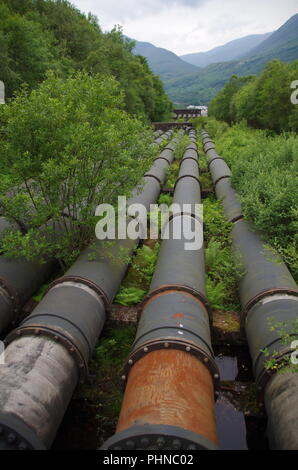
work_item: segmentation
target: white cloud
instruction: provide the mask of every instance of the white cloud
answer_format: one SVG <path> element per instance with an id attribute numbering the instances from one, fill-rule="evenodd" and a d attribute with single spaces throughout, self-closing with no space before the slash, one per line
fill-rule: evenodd
<path id="1" fill-rule="evenodd" d="M 172 51 L 179 55 L 194 52 L 205 51 L 234 39 L 251 34 L 264 33 L 274 30 L 281 26 L 289 17 L 298 12 L 297 0 L 237 0 L 120 0 L 72 0 L 73 4 L 86 13 L 90 11 L 97 16 L 102 29 L 109 30 L 116 24 L 120 24 L 123 28 L 125 34 L 140 41 L 148 41 L 159 47 L 163 47 Z"/>

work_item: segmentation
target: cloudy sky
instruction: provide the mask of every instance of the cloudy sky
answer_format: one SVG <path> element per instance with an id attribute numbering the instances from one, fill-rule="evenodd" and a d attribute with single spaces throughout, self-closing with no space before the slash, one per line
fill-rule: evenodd
<path id="1" fill-rule="evenodd" d="M 103 30 L 109 30 L 116 24 L 122 25 L 124 34 L 140 41 L 148 41 L 159 47 L 163 47 L 172 51 L 179 55 L 194 52 L 205 51 L 234 39 L 248 35 L 273 31 L 282 25 L 289 17 L 298 12 L 298 0 L 71 0 L 72 3 L 85 13 L 91 12 L 96 15 Z"/>

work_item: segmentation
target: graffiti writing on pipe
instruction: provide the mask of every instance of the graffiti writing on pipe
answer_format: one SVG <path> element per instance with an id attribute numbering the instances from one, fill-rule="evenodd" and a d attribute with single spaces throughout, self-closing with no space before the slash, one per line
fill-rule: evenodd
<path id="1" fill-rule="evenodd" d="M 135 203 L 127 206 L 126 200 L 126 196 L 118 196 L 118 207 L 115 209 L 111 204 L 100 204 L 96 209 L 95 216 L 100 218 L 96 225 L 95 232 L 97 239 L 101 240 L 130 239 L 157 239 L 159 238 L 164 239 L 185 240 L 184 247 L 185 250 L 198 250 L 202 248 L 203 244 L 203 204 L 182 204 L 174 203 L 169 206 L 166 204 L 150 204 L 150 208 L 149 213 L 143 204 Z"/>

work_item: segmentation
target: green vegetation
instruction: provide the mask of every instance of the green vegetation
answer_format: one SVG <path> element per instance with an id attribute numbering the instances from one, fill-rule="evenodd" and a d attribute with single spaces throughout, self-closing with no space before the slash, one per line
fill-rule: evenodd
<path id="1" fill-rule="evenodd" d="M 128 305 L 134 305 L 142 301 L 144 295 L 148 292 L 152 276 L 154 272 L 159 250 L 159 244 L 156 240 L 152 248 L 144 244 L 138 249 L 124 280 L 114 300 L 115 304 Z"/>
<path id="2" fill-rule="evenodd" d="M 123 90 L 114 78 L 95 75 L 91 76 L 84 72 L 79 72 L 66 80 L 52 75 L 32 92 L 23 91 L 11 104 L 0 107 L 1 139 L 0 158 L 5 178 L 0 180 L 0 202 L 4 215 L 12 220 L 21 221 L 23 226 L 31 227 L 25 235 L 13 230 L 1 243 L 6 254 L 19 257 L 46 259 L 53 256 L 62 260 L 67 264 L 73 260 L 94 235 L 95 218 L 94 211 L 98 204 L 108 202 L 115 205 L 119 194 L 128 195 L 151 164 L 153 154 L 152 131 L 123 110 L 124 104 Z"/>
<path id="3" fill-rule="evenodd" d="M 276 132 L 291 130 L 298 131 L 298 107 L 292 104 L 290 99 L 293 91 L 291 84 L 298 76 L 298 62 L 291 64 L 287 64 L 283 63 L 278 60 L 272 60 L 257 77 L 242 77 L 232 76 L 229 81 L 225 86 L 211 102 L 209 106 L 209 114 L 217 119 L 227 121 L 228 123 L 239 122 L 244 119 L 253 127 L 264 129 L 270 129 Z"/>
<path id="4" fill-rule="evenodd" d="M 219 129 L 216 145 L 217 150 L 225 159 L 231 168 L 232 172 L 232 183 L 235 189 L 240 196 L 243 212 L 246 218 L 252 221 L 257 229 L 263 234 L 266 241 L 279 252 L 296 279 L 298 275 L 298 267 L 297 244 L 298 239 L 297 200 L 298 196 L 297 183 L 294 176 L 297 172 L 298 139 L 296 134 L 286 134 L 278 136 L 272 135 L 267 131 L 248 128 L 243 122 L 223 131 L 222 123 L 218 123 Z M 215 128 L 216 120 L 211 120 L 211 127 Z"/>
<path id="5" fill-rule="evenodd" d="M 171 110 L 171 104 L 164 92 L 161 80 L 151 72 L 144 57 L 133 55 L 132 50 L 135 43 L 125 38 L 118 28 L 104 34 L 98 23 L 97 18 L 90 14 L 86 16 L 65 0 L 2 0 L 0 6 L 0 79 L 5 83 L 7 97 L 12 97 L 25 82 L 30 89 L 34 88 L 45 79 L 49 70 L 55 71 L 60 77 L 66 78 L 75 71 L 83 70 L 93 74 L 113 75 L 120 84 L 124 92 L 125 109 L 130 113 L 154 121 L 159 121 L 168 116 Z"/>
<path id="6" fill-rule="evenodd" d="M 186 62 L 172 52 L 166 49 L 162 48 L 156 47 L 152 44 L 147 42 L 141 42 L 137 41 L 135 46 L 133 50 L 134 54 L 145 56 L 152 71 L 158 75 L 162 80 L 166 80 L 183 76 L 196 72 L 198 69 L 197 67 Z"/>
<path id="7" fill-rule="evenodd" d="M 280 353 L 277 351 L 269 352 L 268 347 L 262 351 L 267 359 L 265 363 L 266 369 L 270 371 L 283 373 L 287 372 L 298 373 L 298 365 L 292 363 L 291 358 L 291 354 L 284 355 L 280 357 Z M 298 335 L 298 319 L 297 319 L 291 323 L 273 321 L 273 319 L 269 318 L 268 324 L 270 331 L 276 331 L 280 338 L 280 342 L 285 348 L 289 348 L 292 342 L 297 339 Z"/>
<path id="8" fill-rule="evenodd" d="M 99 448 L 102 442 L 114 433 L 120 410 L 123 397 L 123 393 L 119 384 L 119 379 L 124 362 L 130 351 L 135 335 L 135 327 L 129 326 L 120 328 L 107 328 L 104 332 L 103 336 L 96 345 L 90 365 L 90 372 L 92 379 L 92 384 L 86 384 L 81 387 L 80 394 L 95 408 L 99 439 L 98 446 Z"/>
<path id="9" fill-rule="evenodd" d="M 225 85 L 234 74 L 240 77 L 260 73 L 268 63 L 274 59 L 288 63 L 297 60 L 298 52 L 298 15 L 295 15 L 255 49 L 250 52 L 247 57 L 245 56 L 236 61 L 213 63 L 195 73 L 179 78 L 165 81 L 165 88 L 174 102 L 198 104 L 207 104 Z M 286 75 L 284 79 L 286 82 Z M 288 89 L 290 85 L 288 82 Z"/>
<path id="10" fill-rule="evenodd" d="M 206 248 L 205 251 L 206 287 L 207 297 L 213 309 L 224 311 L 235 310 L 240 310 L 239 301 L 237 295 L 237 277 L 234 263 L 231 251 L 231 240 L 230 238 L 231 224 L 226 221 L 221 204 L 212 195 L 204 200 L 204 236 Z"/>
<path id="11" fill-rule="evenodd" d="M 242 58 L 245 54 L 249 54 L 252 49 L 263 43 L 263 41 L 272 33 L 265 33 L 263 34 L 258 34 L 250 35 L 237 39 L 231 41 L 221 46 L 216 47 L 208 51 L 204 52 L 192 53 L 180 56 L 184 60 L 192 64 L 200 67 L 204 67 L 212 63 L 225 62 L 234 60 L 238 60 L 241 56 Z"/>

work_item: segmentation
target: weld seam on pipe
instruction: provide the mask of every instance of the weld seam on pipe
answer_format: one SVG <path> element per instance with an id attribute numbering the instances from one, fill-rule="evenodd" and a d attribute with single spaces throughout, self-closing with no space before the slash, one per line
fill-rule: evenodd
<path id="1" fill-rule="evenodd" d="M 141 306 L 140 310 L 142 310 L 158 295 L 162 293 L 173 292 L 183 292 L 194 297 L 198 301 L 203 304 L 205 308 L 209 318 L 210 322 L 212 322 L 212 311 L 208 300 L 205 294 L 191 287 L 186 285 L 172 284 L 166 284 L 168 285 L 163 285 L 155 289 L 145 296 Z"/>
<path id="2" fill-rule="evenodd" d="M 298 300 L 298 292 L 292 289 L 282 288 L 277 288 L 273 289 L 269 289 L 259 293 L 248 302 L 243 309 L 242 313 L 244 322 L 251 309 L 254 306 L 265 299 L 268 299 L 267 302 L 277 300 L 279 300 L 281 297 L 286 299 L 290 298 L 294 299 L 294 298 Z M 284 294 L 283 296 L 279 296 L 279 299 L 273 297 L 278 294 Z"/>
<path id="3" fill-rule="evenodd" d="M 174 192 L 179 181 L 183 180 L 185 178 L 191 178 L 195 180 L 199 185 L 201 189 L 201 183 L 198 177 L 195 176 L 191 174 L 185 174 L 187 175 L 183 175 L 177 178 L 177 179 L 174 186 Z"/>

